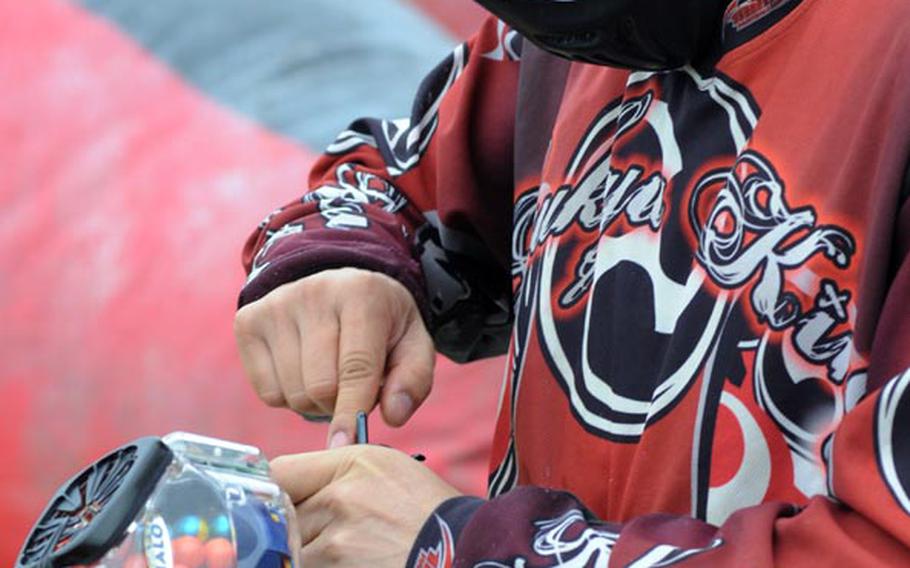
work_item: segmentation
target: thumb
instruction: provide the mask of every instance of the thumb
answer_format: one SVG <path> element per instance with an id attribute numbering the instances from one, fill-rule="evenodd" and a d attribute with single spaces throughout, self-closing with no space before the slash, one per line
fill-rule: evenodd
<path id="1" fill-rule="evenodd" d="M 422 320 L 415 310 L 410 324 L 405 333 L 389 354 L 387 363 L 388 375 L 382 390 L 381 409 L 385 422 L 393 427 L 405 424 L 430 393 L 432 387 L 435 362 L 435 351 L 432 339 L 427 332 Z"/>
<path id="2" fill-rule="evenodd" d="M 369 413 L 376 404 L 385 368 L 388 338 L 389 321 L 380 310 L 373 309 L 370 304 L 362 304 L 341 311 L 340 322 L 337 375 L 338 386 L 332 421 L 329 429 L 328 444 L 330 448 L 348 445 L 353 441 L 356 414 L 361 411 Z"/>

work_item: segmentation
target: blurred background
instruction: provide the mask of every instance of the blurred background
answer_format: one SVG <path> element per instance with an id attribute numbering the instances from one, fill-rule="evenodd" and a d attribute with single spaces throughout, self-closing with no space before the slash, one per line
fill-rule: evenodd
<path id="1" fill-rule="evenodd" d="M 484 14 L 469 0 L 82 0 L 0 0 L 0 450 L 0 565 L 11 566 L 28 529 L 57 485 L 108 450 L 137 437 L 186 430 L 261 446 L 270 455 L 322 448 L 326 429 L 257 402 L 242 375 L 231 332 L 236 294 L 244 278 L 238 257 L 245 236 L 267 212 L 301 194 L 312 159 L 350 120 L 361 115 L 404 117 L 420 78 L 476 27 Z M 371 420 L 371 439 L 408 451 L 426 453 L 431 467 L 467 492 L 482 493 L 503 361 L 492 360 L 461 367 L 440 360 L 434 395 L 405 429 L 391 430 Z"/>

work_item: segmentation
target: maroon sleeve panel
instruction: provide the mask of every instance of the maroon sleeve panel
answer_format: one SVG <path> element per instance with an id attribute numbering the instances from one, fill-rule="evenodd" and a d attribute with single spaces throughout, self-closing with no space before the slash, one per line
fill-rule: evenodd
<path id="1" fill-rule="evenodd" d="M 410 118 L 397 120 L 361 119 L 355 121 L 329 146 L 310 174 L 310 191 L 270 215 L 249 238 L 242 254 L 249 278 L 240 296 L 240 305 L 254 301 L 278 286 L 329 267 L 352 266 L 379 271 L 401 280 L 414 294 L 442 352 L 459 361 L 502 352 L 507 344 L 511 287 L 509 249 L 512 191 L 512 149 L 520 38 L 491 18 L 471 40 L 460 46 L 425 78 L 418 91 Z"/>

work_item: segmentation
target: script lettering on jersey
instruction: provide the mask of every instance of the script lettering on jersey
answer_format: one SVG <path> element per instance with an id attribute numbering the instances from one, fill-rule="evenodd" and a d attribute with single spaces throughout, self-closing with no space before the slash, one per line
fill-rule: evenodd
<path id="1" fill-rule="evenodd" d="M 546 560 L 542 563 L 534 563 L 539 566 L 568 567 L 607 566 L 619 537 L 619 532 L 608 527 L 590 524 L 582 510 L 572 509 L 558 517 L 535 522 L 536 531 L 531 547 L 535 555 Z M 630 568 L 649 568 L 666 567 L 678 564 L 690 558 L 716 549 L 724 545 L 723 538 L 716 537 L 705 547 L 688 549 L 666 544 L 654 546 L 626 566 Z M 473 568 L 523 568 L 528 565 L 528 558 L 517 557 L 508 564 L 497 561 L 485 561 L 475 564 Z"/>
<path id="2" fill-rule="evenodd" d="M 630 131 L 645 120 L 655 97 L 649 92 L 642 96 L 635 97 L 608 109 L 599 119 L 573 157 L 570 175 L 594 153 L 595 140 L 608 147 L 594 164 L 587 168 L 577 185 L 565 184 L 552 192 L 546 183 L 520 197 L 516 205 L 512 246 L 513 275 L 520 277 L 529 254 L 552 237 L 561 235 L 575 227 L 586 233 L 597 231 L 603 233 L 623 215 L 631 226 L 647 226 L 655 232 L 659 230 L 666 210 L 665 197 L 668 181 L 662 172 L 647 173 L 645 169 L 636 165 L 623 169 L 613 167 L 611 147 L 617 138 Z M 575 268 L 576 278 L 563 295 L 562 302 L 570 305 L 582 296 L 592 280 L 594 249 L 586 252 Z M 538 204 L 534 199 L 535 195 L 543 195 Z"/>
<path id="3" fill-rule="evenodd" d="M 538 221 L 534 226 L 531 241 L 532 250 L 543 243 L 550 236 L 562 234 L 575 224 L 586 232 L 605 230 L 623 214 L 631 226 L 647 225 L 654 231 L 658 230 L 665 211 L 664 198 L 667 181 L 660 172 L 645 176 L 642 168 L 633 166 L 624 171 L 611 168 L 608 160 L 603 160 L 577 187 L 565 186 L 546 196 L 539 207 Z M 590 284 L 593 273 L 596 246 L 586 251 L 575 269 L 576 277 L 561 298 L 562 305 L 570 305 L 579 299 Z"/>
<path id="4" fill-rule="evenodd" d="M 646 224 L 656 231 L 659 227 L 664 211 L 663 197 L 667 182 L 659 172 L 646 177 L 642 168 L 634 166 L 624 171 L 613 169 L 605 159 L 577 186 L 562 186 L 554 193 L 546 195 L 539 207 L 538 218 L 532 237 L 532 249 L 543 243 L 548 237 L 561 234 L 576 223 L 585 232 L 605 229 L 624 213 L 630 224 L 637 226 Z"/>
<path id="5" fill-rule="evenodd" d="M 775 331 L 794 328 L 792 342 L 801 356 L 811 363 L 828 365 L 830 379 L 839 385 L 846 378 L 853 347 L 852 334 L 847 332 L 831 338 L 833 329 L 848 320 L 847 307 L 851 298 L 850 292 L 840 290 L 835 282 L 829 279 L 822 280 L 811 309 L 804 312 L 797 295 L 785 289 L 785 271 L 804 266 L 812 257 L 821 254 L 840 269 L 846 268 L 856 250 L 851 234 L 836 226 L 816 225 L 816 213 L 811 207 L 791 208 L 786 202 L 783 182 L 771 164 L 760 153 L 750 150 L 742 154 L 733 169 L 709 173 L 697 184 L 690 205 L 690 223 L 698 239 L 697 259 L 716 284 L 728 289 L 740 288 L 757 276 L 750 294 L 751 307 L 759 321 Z M 715 190 L 716 196 L 707 218 L 700 218 L 699 205 L 705 195 L 710 195 Z"/>

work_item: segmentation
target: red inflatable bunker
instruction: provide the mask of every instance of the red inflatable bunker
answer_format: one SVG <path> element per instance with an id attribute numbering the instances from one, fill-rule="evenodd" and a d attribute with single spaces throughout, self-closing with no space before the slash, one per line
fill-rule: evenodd
<path id="1" fill-rule="evenodd" d="M 255 17 L 286 24 L 230 29 L 222 2 L 137 2 L 38 0 L 0 0 L 0 245 L 0 445 L 4 457 L 0 477 L 0 565 L 11 565 L 26 533 L 55 487 L 106 450 L 139 436 L 187 430 L 259 445 L 270 455 L 319 448 L 324 444 L 324 426 L 310 425 L 286 411 L 268 409 L 251 394 L 236 358 L 231 330 L 236 294 L 243 278 L 238 256 L 244 237 L 267 211 L 299 194 L 329 121 L 339 130 L 360 112 L 381 112 L 402 103 L 370 98 L 390 66 L 400 66 L 407 82 L 397 78 L 395 96 L 406 102 L 418 79 L 433 64 L 423 52 L 446 49 L 479 18 L 479 11 L 465 1 L 269 2 Z M 502 362 L 496 359 L 460 368 L 441 360 L 434 395 L 406 429 L 392 431 L 373 419 L 372 438 L 404 450 L 428 454 L 430 465 L 465 490 L 481 493 Z M 353 54 L 391 54 L 403 61 L 380 60 L 365 67 L 379 74 L 344 72 L 349 62 L 335 56 L 356 44 Z M 350 13 L 331 15 L 331 4 L 387 13 L 384 20 L 358 24 Z M 401 34 L 402 17 L 414 32 L 415 42 L 382 43 Z M 318 42 L 306 30 L 323 27 L 328 30 Z"/>

